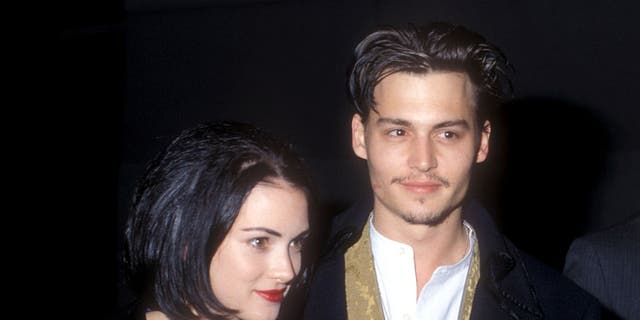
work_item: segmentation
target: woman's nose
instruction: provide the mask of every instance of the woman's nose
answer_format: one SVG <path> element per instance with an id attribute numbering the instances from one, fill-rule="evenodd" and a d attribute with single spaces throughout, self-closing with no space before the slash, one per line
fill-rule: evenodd
<path id="1" fill-rule="evenodd" d="M 289 283 L 296 275 L 296 271 L 297 269 L 294 265 L 294 261 L 290 255 L 289 250 L 278 254 L 274 257 L 272 266 L 271 271 L 271 276 L 277 280 L 282 283 Z"/>

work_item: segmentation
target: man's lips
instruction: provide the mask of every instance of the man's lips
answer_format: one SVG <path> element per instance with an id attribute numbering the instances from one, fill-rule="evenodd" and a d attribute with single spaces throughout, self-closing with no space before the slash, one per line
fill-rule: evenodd
<path id="1" fill-rule="evenodd" d="M 434 192 L 439 188 L 443 185 L 442 184 L 435 182 L 426 182 L 410 181 L 406 181 L 401 183 L 402 186 L 408 189 L 413 192 L 418 193 L 425 194 Z"/>
<path id="2" fill-rule="evenodd" d="M 281 302 L 283 298 L 283 296 L 285 289 L 275 289 L 271 290 L 256 290 L 255 292 L 260 296 L 266 300 L 272 302 Z"/>

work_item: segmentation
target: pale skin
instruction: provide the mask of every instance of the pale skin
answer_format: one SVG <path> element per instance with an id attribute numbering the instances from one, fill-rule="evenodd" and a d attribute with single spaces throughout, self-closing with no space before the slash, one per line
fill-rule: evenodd
<path id="1" fill-rule="evenodd" d="M 481 129 L 477 127 L 472 84 L 466 74 L 454 72 L 435 72 L 420 74 L 400 72 L 387 76 L 374 89 L 375 110 L 371 111 L 364 123 L 358 113 L 352 117 L 352 147 L 357 156 L 367 160 L 374 197 L 374 227 L 387 238 L 410 245 L 414 251 L 417 291 L 416 298 L 438 266 L 453 264 L 461 259 L 468 250 L 469 245 L 462 221 L 462 202 L 468 190 L 473 164 L 485 161 L 489 151 L 490 123 L 486 120 Z"/>
<path id="2" fill-rule="evenodd" d="M 152 312 L 148 312 L 145 314 L 146 320 L 170 320 L 168 317 L 161 312 L 159 311 L 150 311 Z"/>
<path id="3" fill-rule="evenodd" d="M 301 254 L 302 244 L 309 234 L 308 207 L 306 196 L 303 192 L 282 179 L 273 180 L 257 183 L 243 204 L 232 226 L 211 260 L 210 271 L 211 285 L 214 293 L 221 303 L 230 308 L 237 310 L 237 319 L 252 320 L 274 320 L 279 312 L 282 300 L 301 267 Z M 163 313 L 156 311 L 146 313 L 146 320 L 169 320 Z"/>

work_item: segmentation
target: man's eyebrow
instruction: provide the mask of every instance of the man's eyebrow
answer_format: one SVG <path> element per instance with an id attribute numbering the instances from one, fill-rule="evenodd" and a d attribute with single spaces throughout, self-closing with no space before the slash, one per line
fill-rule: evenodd
<path id="1" fill-rule="evenodd" d="M 411 122 L 408 121 L 403 119 L 393 118 L 379 118 L 376 122 L 377 125 L 386 125 L 384 124 L 398 125 L 408 127 L 412 126 Z"/>
<path id="2" fill-rule="evenodd" d="M 433 129 L 437 129 L 449 127 L 456 127 L 454 126 L 462 127 L 466 129 L 470 129 L 469 123 L 465 120 L 461 119 L 459 120 L 455 120 L 442 122 L 435 125 Z"/>
<path id="3" fill-rule="evenodd" d="M 282 234 L 274 230 L 268 228 L 260 227 L 252 227 L 250 228 L 245 228 L 240 230 L 245 231 L 262 231 L 277 237 L 282 237 Z"/>
<path id="4" fill-rule="evenodd" d="M 453 127 L 457 126 L 462 127 L 466 129 L 470 129 L 469 123 L 463 119 L 446 121 L 437 124 L 432 128 L 437 129 L 449 127 Z M 397 125 L 407 127 L 413 126 L 411 122 L 403 119 L 393 118 L 379 118 L 376 122 L 376 124 L 381 125 L 389 124 L 393 125 Z"/>

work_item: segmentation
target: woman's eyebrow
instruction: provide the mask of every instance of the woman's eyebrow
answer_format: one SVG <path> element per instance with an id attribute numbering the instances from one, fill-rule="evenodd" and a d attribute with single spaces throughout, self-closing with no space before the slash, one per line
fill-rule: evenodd
<path id="1" fill-rule="evenodd" d="M 265 232 L 274 236 L 280 237 L 283 235 L 278 232 L 274 230 L 268 228 L 260 227 L 252 227 L 250 228 L 245 228 L 240 230 L 245 231 L 261 231 Z"/>
<path id="2" fill-rule="evenodd" d="M 303 239 L 309 236 L 310 234 L 310 230 L 308 229 L 302 232 L 297 236 L 294 239 L 294 240 Z"/>

